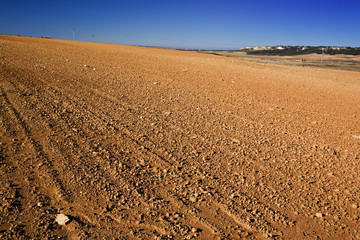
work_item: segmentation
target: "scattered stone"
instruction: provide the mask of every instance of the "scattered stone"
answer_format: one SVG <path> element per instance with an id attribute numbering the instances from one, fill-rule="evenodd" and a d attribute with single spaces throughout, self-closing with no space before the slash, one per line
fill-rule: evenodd
<path id="1" fill-rule="evenodd" d="M 60 225 L 65 225 L 70 221 L 69 217 L 63 214 L 58 214 L 55 221 Z"/>
<path id="2" fill-rule="evenodd" d="M 193 228 L 190 230 L 194 233 L 198 232 L 199 230 L 197 228 Z"/>
<path id="3" fill-rule="evenodd" d="M 238 198 L 240 197 L 238 195 L 233 193 L 233 194 L 230 195 L 230 197 L 231 199 Z"/>
<path id="4" fill-rule="evenodd" d="M 211 159 L 209 158 L 211 157 L 205 156 L 202 158 L 203 161 L 207 161 Z"/>
<path id="5" fill-rule="evenodd" d="M 190 201 L 195 203 L 196 201 L 197 203 L 197 198 L 195 197 L 190 197 L 189 200 Z"/>

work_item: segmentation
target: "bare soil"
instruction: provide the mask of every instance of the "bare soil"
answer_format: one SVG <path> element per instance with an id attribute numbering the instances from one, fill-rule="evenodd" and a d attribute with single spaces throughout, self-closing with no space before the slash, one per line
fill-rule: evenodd
<path id="1" fill-rule="evenodd" d="M 233 51 L 201 51 L 201 52 L 245 60 L 262 63 L 274 64 L 296 66 L 316 68 L 327 69 L 339 70 L 356 71 L 360 72 L 360 56 L 356 55 L 334 54 L 336 55 L 322 54 L 312 54 L 289 56 L 256 55 L 246 54 L 245 52 Z"/>
<path id="2" fill-rule="evenodd" d="M 360 239 L 360 73 L 356 72 L 264 64 L 191 52 L 105 44 L 6 36 L 0 36 L 0 239 L 53 239 L 57 238 L 80 239 L 244 239 Z M 64 225 L 59 224 L 58 219 L 64 219 Z"/>

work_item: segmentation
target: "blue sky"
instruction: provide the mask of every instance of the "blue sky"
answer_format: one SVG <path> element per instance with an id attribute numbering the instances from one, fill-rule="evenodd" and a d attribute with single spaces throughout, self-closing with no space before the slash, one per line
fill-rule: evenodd
<path id="1" fill-rule="evenodd" d="M 295 1 L 227 0 L 163 0 L 95 1 L 90 0 L 86 1 L 35 1 L 0 0 L 0 33 L 5 34 L 31 36 L 49 36 L 55 38 L 72 40 L 72 27 L 76 28 L 75 39 L 81 41 L 91 41 L 135 45 L 156 46 L 178 48 L 211 49 L 236 49 L 247 46 L 268 45 L 307 45 L 316 46 L 320 45 L 360 47 L 360 0 L 324 1 L 309 0 Z"/>

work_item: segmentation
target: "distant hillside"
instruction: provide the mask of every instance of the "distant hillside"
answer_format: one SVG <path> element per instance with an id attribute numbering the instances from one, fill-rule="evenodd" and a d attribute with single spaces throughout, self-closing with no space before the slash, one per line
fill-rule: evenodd
<path id="1" fill-rule="evenodd" d="M 259 46 L 255 47 L 249 47 L 240 49 L 240 51 L 246 52 L 247 54 L 256 55 L 273 55 L 288 56 L 297 55 L 310 54 L 314 53 L 321 54 L 323 53 L 332 55 L 337 54 L 360 55 L 360 48 L 344 47 L 319 46 L 313 47 L 315 46 Z"/>

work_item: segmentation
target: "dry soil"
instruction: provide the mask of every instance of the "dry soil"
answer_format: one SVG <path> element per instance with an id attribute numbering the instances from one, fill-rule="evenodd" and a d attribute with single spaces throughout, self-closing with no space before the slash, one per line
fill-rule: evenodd
<path id="1" fill-rule="evenodd" d="M 311 54 L 290 56 L 254 55 L 244 53 L 246 52 L 232 51 L 199 51 L 205 53 L 212 54 L 245 60 L 250 61 L 254 61 L 260 63 L 264 63 L 285 65 L 317 68 L 324 69 L 341 70 L 352 71 L 356 71 L 360 72 L 360 55 L 353 55 L 337 54 L 333 55 L 325 54 Z"/>
<path id="2" fill-rule="evenodd" d="M 355 239 L 360 237 L 360 72 L 355 72 L 264 64 L 198 53 L 151 48 L 19 37 L 0 35 L 0 239 L 53 239 L 57 238 L 84 239 L 243 239 Z"/>

